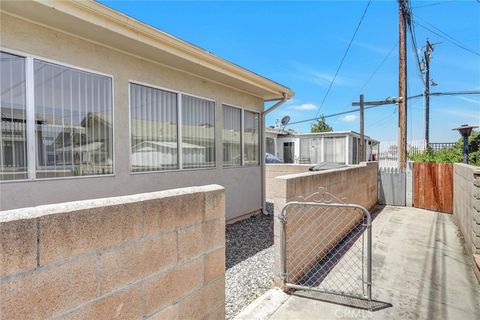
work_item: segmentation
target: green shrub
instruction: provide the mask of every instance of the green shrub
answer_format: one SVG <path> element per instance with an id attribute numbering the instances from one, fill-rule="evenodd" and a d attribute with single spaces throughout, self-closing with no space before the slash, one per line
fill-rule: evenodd
<path id="1" fill-rule="evenodd" d="M 410 159 L 415 162 L 444 163 L 448 163 L 463 162 L 463 140 L 464 139 L 460 138 L 453 147 L 443 149 L 436 151 L 429 149 L 419 152 L 411 152 Z M 469 164 L 480 166 L 480 131 L 473 131 L 469 138 L 469 146 L 470 150 L 469 157 Z"/>

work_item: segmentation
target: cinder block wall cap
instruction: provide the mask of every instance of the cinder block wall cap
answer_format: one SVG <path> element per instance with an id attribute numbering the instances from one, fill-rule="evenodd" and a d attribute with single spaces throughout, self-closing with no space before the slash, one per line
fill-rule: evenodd
<path id="1" fill-rule="evenodd" d="M 98 207 L 118 205 L 130 203 L 177 196 L 202 192 L 209 192 L 222 190 L 225 188 L 216 184 L 210 184 L 212 185 L 199 186 L 195 186 L 183 188 L 172 189 L 161 191 L 114 197 L 67 202 L 58 204 L 53 204 L 22 208 L 4 211 L 0 211 L 0 223 L 16 220 L 31 219 L 43 216 L 59 213 L 63 213 L 94 208 Z"/>

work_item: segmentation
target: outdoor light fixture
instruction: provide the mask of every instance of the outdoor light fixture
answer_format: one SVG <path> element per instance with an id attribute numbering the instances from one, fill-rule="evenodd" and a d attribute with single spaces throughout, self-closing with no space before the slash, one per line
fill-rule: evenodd
<path id="1" fill-rule="evenodd" d="M 467 164 L 468 164 L 469 156 L 469 151 L 468 138 L 474 128 L 478 128 L 478 126 L 470 126 L 466 124 L 465 125 L 461 125 L 460 127 L 452 129 L 452 130 L 456 130 L 460 133 L 463 138 L 464 150 L 464 158 L 463 162 Z"/>

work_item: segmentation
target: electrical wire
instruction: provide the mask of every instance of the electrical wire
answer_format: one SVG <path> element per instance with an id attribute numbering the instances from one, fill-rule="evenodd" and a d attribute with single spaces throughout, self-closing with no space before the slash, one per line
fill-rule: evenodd
<path id="1" fill-rule="evenodd" d="M 357 112 L 361 109 L 352 110 L 326 115 L 317 116 L 313 118 L 288 123 L 286 126 L 291 126 L 289 125 L 297 124 L 319 120 L 321 118 L 328 118 L 337 116 L 352 113 Z M 472 90 L 470 91 L 466 91 L 444 92 L 436 92 L 428 94 L 431 96 L 445 96 L 468 95 L 480 95 L 480 90 Z M 381 107 L 388 105 L 389 104 L 384 104 L 380 105 L 376 105 L 368 106 L 364 107 L 364 110 Z M 424 96 L 422 93 L 417 95 L 411 96 L 407 98 L 409 100 L 419 98 Z"/>
<path id="2" fill-rule="evenodd" d="M 416 19 L 412 19 L 413 23 L 438 36 L 458 47 L 478 56 L 480 56 L 480 53 L 473 50 L 467 47 L 457 40 L 451 36 L 439 29 L 423 19 L 417 16 L 416 15 Z M 417 18 L 423 21 L 430 26 L 435 29 L 435 31 L 416 20 Z"/>
<path id="3" fill-rule="evenodd" d="M 343 64 L 352 44 L 358 31 L 371 3 L 371 0 L 369 0 L 357 25 L 350 41 L 347 47 L 338 67 L 332 79 L 319 107 L 319 109 L 316 115 L 317 118 L 320 113 L 320 109 L 321 110 L 327 98 L 336 79 Z"/>
<path id="4" fill-rule="evenodd" d="M 407 12 L 406 17 L 407 15 L 407 25 L 410 32 L 410 35 L 412 44 L 412 48 L 414 52 L 416 59 L 419 72 L 419 76 L 423 84 L 425 85 L 425 81 L 423 77 L 422 70 L 422 66 L 421 61 L 419 55 L 414 26 L 412 22 L 412 18 L 413 14 L 412 10 L 408 1 L 407 2 L 407 7 L 404 9 L 408 11 Z"/>
<path id="5" fill-rule="evenodd" d="M 392 113 L 387 115 L 387 116 L 380 119 L 372 123 L 368 124 L 368 126 L 377 126 L 377 127 L 384 124 L 385 123 L 389 121 L 395 116 L 398 109 L 399 108 L 395 107 L 392 112 Z"/>
<path id="6" fill-rule="evenodd" d="M 433 6 L 444 4 L 447 3 L 456 2 L 458 1 L 453 0 L 451 1 L 446 1 L 434 3 L 430 4 L 420 5 L 412 7 L 412 9 L 428 7 Z M 479 1 L 480 3 L 480 0 L 476 0 Z"/>
<path id="7" fill-rule="evenodd" d="M 396 42 L 396 43 L 391 49 L 385 57 L 372 73 L 359 90 L 357 95 L 361 93 L 363 90 L 369 83 L 381 68 L 383 65 L 388 59 L 393 52 L 397 47 L 398 46 L 398 42 Z"/>

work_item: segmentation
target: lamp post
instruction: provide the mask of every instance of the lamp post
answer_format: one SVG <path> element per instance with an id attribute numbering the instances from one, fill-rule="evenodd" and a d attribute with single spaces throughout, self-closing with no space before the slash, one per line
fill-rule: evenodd
<path id="1" fill-rule="evenodd" d="M 469 156 L 469 151 L 468 138 L 474 128 L 478 128 L 478 126 L 471 126 L 464 124 L 466 125 L 461 125 L 460 127 L 452 129 L 453 130 L 457 130 L 463 138 L 464 149 L 463 154 L 464 154 L 464 158 L 463 162 L 467 164 L 468 164 Z"/>

